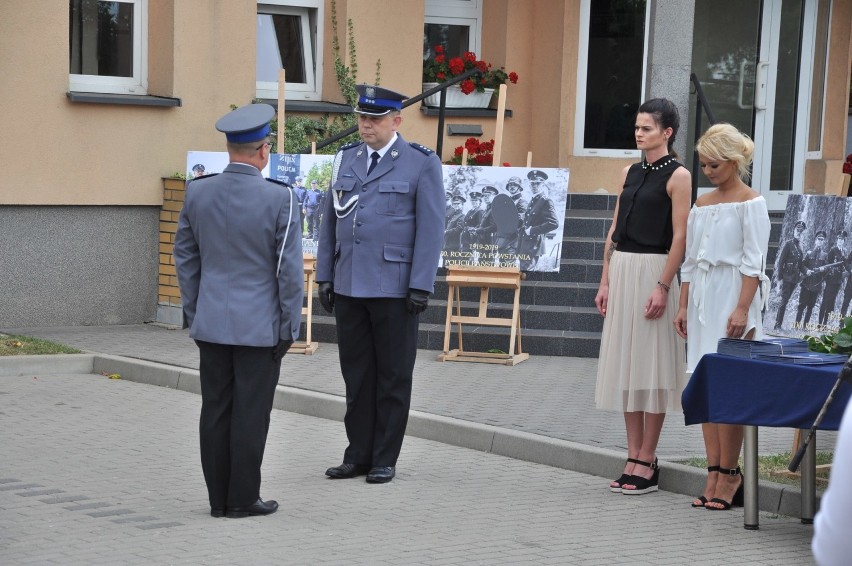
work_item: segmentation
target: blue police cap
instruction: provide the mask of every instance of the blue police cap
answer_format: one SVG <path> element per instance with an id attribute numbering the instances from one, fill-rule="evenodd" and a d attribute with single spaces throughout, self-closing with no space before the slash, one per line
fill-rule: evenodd
<path id="1" fill-rule="evenodd" d="M 233 110 L 219 119 L 215 125 L 216 129 L 226 134 L 227 141 L 234 143 L 249 143 L 263 139 L 269 135 L 270 129 L 270 122 L 275 115 L 275 109 L 267 104 L 250 104 Z"/>
<path id="2" fill-rule="evenodd" d="M 407 96 L 385 88 L 372 85 L 360 84 L 355 86 L 359 96 L 357 107 L 353 110 L 359 114 L 375 116 L 382 116 L 394 110 L 401 110 L 402 106 L 402 101 L 408 98 Z"/>

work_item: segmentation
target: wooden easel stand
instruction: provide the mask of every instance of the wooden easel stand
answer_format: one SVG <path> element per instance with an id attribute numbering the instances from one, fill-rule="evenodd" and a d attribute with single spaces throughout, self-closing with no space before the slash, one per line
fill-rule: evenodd
<path id="1" fill-rule="evenodd" d="M 304 281 L 306 296 L 306 306 L 302 308 L 302 314 L 306 316 L 306 340 L 293 342 L 287 353 L 311 355 L 318 349 L 318 344 L 311 341 L 312 331 L 312 311 L 313 289 L 315 281 L 316 260 L 314 256 L 310 255 L 303 255 Z"/>
<path id="2" fill-rule="evenodd" d="M 521 273 L 518 268 L 507 268 L 473 266 L 469 267 L 449 267 L 446 279 L 449 288 L 448 295 L 443 351 L 438 357 L 438 361 L 459 361 L 499 364 L 513 366 L 529 358 L 529 354 L 522 352 L 519 306 Z M 510 333 L 508 354 L 468 351 L 463 350 L 463 324 L 473 324 L 483 326 L 509 327 Z M 489 292 L 491 288 L 501 288 L 514 289 L 514 298 L 511 318 L 487 316 Z M 465 316 L 461 315 L 460 291 L 461 287 L 480 287 L 479 307 L 477 316 Z M 449 350 L 453 322 L 457 325 L 458 339 L 458 349 Z M 456 307 L 456 313 L 452 314 L 454 302 Z"/>

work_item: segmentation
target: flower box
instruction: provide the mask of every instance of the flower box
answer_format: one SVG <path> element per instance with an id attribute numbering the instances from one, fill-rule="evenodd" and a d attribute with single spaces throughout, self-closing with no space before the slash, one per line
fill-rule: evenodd
<path id="1" fill-rule="evenodd" d="M 446 101 L 446 108 L 488 108 L 494 91 L 494 88 L 486 88 L 483 93 L 475 91 L 465 95 L 458 85 L 453 85 L 447 88 Z M 423 102 L 426 106 L 435 107 L 440 107 L 440 91 L 424 99 Z M 436 87 L 440 84 L 438 83 L 423 82 L 423 89 L 424 92 Z"/>

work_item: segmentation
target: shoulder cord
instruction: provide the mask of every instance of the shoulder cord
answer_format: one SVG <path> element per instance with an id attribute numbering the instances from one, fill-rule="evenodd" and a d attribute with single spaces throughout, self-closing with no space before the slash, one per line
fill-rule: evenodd
<path id="1" fill-rule="evenodd" d="M 342 160 L 343 152 L 338 150 L 333 163 L 332 178 L 332 188 L 333 203 L 336 215 L 338 219 L 346 218 L 355 208 L 355 204 L 358 202 L 359 195 L 352 196 L 344 206 L 339 203 L 343 195 L 343 191 L 337 191 L 333 190 L 333 187 L 337 180 Z"/>
<path id="2" fill-rule="evenodd" d="M 289 192 L 290 199 L 289 200 L 289 208 L 288 221 L 284 237 L 279 255 L 276 273 L 276 278 L 279 276 L 280 272 L 281 261 L 283 257 L 284 250 L 287 240 L 289 232 L 290 226 L 290 220 L 292 219 L 293 203 L 293 192 L 291 187 L 287 187 Z"/>

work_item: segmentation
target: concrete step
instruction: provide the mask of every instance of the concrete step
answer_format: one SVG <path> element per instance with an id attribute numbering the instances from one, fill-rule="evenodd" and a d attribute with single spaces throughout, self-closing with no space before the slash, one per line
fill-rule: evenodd
<path id="1" fill-rule="evenodd" d="M 522 351 L 534 355 L 585 357 L 598 357 L 600 344 L 600 333 L 590 332 L 530 329 L 522 329 L 521 334 Z M 485 352 L 494 348 L 507 353 L 509 345 L 509 330 L 505 328 L 465 325 L 463 329 L 463 346 L 466 351 Z M 442 351 L 444 340 L 444 325 L 420 323 L 418 348 L 438 351 Z M 316 342 L 337 343 L 337 335 L 333 317 L 326 315 L 313 317 L 312 334 L 312 341 Z M 455 326 L 452 326 L 449 349 L 458 348 L 458 337 Z M 303 322 L 302 335 L 305 331 Z"/>

